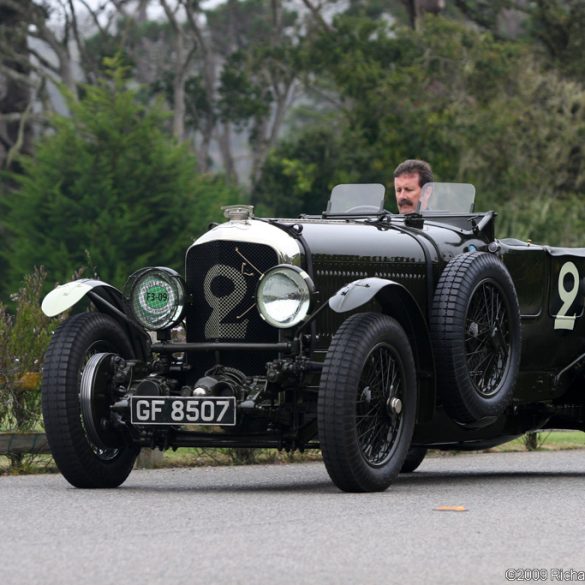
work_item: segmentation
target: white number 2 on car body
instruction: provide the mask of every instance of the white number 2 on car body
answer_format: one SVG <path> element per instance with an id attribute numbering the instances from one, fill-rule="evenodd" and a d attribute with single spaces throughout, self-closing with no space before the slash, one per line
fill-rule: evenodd
<path id="1" fill-rule="evenodd" d="M 554 325 L 554 329 L 569 330 L 573 330 L 575 325 L 576 314 L 570 315 L 566 315 L 573 304 L 577 297 L 579 292 L 579 273 L 577 267 L 572 261 L 567 261 L 561 268 L 558 279 L 558 293 L 563 304 L 555 318 Z M 572 286 L 565 288 L 565 280 L 568 275 L 572 276 Z"/>

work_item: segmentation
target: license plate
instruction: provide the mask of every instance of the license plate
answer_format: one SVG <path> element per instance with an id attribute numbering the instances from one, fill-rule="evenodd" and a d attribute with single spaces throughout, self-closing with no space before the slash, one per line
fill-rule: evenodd
<path id="1" fill-rule="evenodd" d="M 236 402 L 235 397 L 164 397 L 134 396 L 130 398 L 131 416 L 131 423 L 139 425 L 147 424 L 166 425 L 181 425 L 188 424 L 234 426 L 236 422 Z"/>

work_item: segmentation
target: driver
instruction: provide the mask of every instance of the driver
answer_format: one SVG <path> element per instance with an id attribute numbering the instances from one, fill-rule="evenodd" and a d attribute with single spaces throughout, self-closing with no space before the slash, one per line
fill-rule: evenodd
<path id="1" fill-rule="evenodd" d="M 421 198 L 421 189 L 425 184 L 433 182 L 433 176 L 431 166 L 427 161 L 413 159 L 411 160 L 406 160 L 397 166 L 394 172 L 394 183 L 396 199 L 399 213 L 404 214 L 413 213 L 417 211 L 418 204 Z M 422 202 L 421 209 L 424 208 L 424 202 Z"/>

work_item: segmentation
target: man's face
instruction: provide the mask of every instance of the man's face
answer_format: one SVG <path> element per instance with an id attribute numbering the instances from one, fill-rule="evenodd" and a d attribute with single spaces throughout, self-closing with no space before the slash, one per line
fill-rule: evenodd
<path id="1" fill-rule="evenodd" d="M 421 193 L 419 173 L 415 172 L 416 173 L 406 173 L 399 176 L 394 179 L 395 194 L 399 213 L 404 214 L 416 212 Z"/>

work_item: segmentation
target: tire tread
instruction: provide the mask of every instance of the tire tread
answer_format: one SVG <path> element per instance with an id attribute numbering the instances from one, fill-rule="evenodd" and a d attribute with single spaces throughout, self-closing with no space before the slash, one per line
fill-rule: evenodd
<path id="1" fill-rule="evenodd" d="M 395 320 L 385 315 L 374 313 L 360 313 L 352 316 L 344 321 L 333 338 L 323 368 L 319 398 L 318 419 L 319 435 L 324 461 L 330 476 L 335 484 L 344 491 L 354 492 L 377 491 L 385 490 L 398 474 L 407 449 L 402 449 L 403 453 L 398 455 L 399 462 L 393 459 L 390 471 L 374 470 L 365 463 L 357 447 L 354 437 L 355 429 L 354 425 L 355 401 L 347 397 L 346 393 L 357 387 L 363 366 L 361 353 L 356 351 L 355 340 L 369 340 L 381 338 L 389 329 L 398 334 L 405 349 L 403 357 L 405 370 L 411 372 L 414 379 L 414 359 L 405 333 Z M 410 443 L 414 422 L 413 414 L 412 424 L 408 426 L 402 439 Z"/>
<path id="2" fill-rule="evenodd" d="M 106 488 L 117 487 L 126 479 L 130 472 L 138 451 L 129 444 L 121 445 L 119 456 L 110 462 L 99 459 L 91 449 L 84 432 L 80 417 L 79 390 L 79 371 L 76 364 L 80 364 L 87 347 L 87 341 L 93 335 L 105 335 L 120 347 L 126 357 L 131 357 L 132 351 L 123 331 L 117 323 L 110 317 L 101 313 L 81 313 L 69 319 L 55 331 L 44 358 L 43 377 L 41 390 L 43 415 L 48 443 L 59 470 L 72 485 L 82 488 Z"/>

